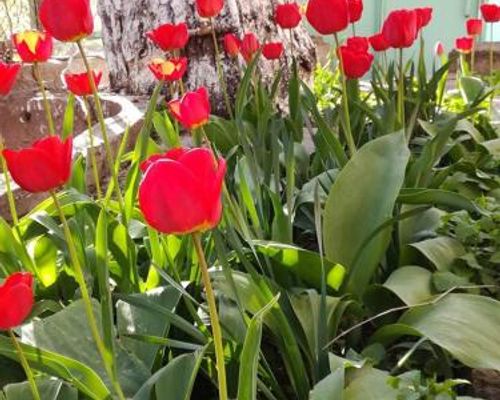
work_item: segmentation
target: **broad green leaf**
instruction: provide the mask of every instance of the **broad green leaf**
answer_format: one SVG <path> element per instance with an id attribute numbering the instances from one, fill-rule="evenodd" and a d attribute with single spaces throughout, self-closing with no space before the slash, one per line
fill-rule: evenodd
<path id="1" fill-rule="evenodd" d="M 457 359 L 469 367 L 500 370 L 500 346 L 498 346 L 498 332 L 500 332 L 500 302 L 491 298 L 476 295 L 462 294 L 450 294 L 430 305 L 415 308 L 405 313 L 396 325 L 388 325 L 377 331 L 372 340 L 387 345 L 404 335 L 415 335 L 425 337 L 448 351 Z"/>
<path id="2" fill-rule="evenodd" d="M 462 210 L 464 209 L 472 213 L 477 213 L 480 211 L 474 203 L 460 194 L 449 191 L 437 189 L 413 188 L 408 189 L 403 189 L 398 198 L 398 202 L 405 204 L 420 205 L 427 204 L 431 205 L 444 206 L 456 210 Z"/>
<path id="3" fill-rule="evenodd" d="M 120 335 L 128 335 L 128 334 L 166 337 L 171 322 L 161 314 L 153 309 L 148 309 L 144 307 L 138 307 L 120 300 L 117 303 L 117 321 L 118 331 Z M 180 297 L 180 293 L 172 287 L 163 287 L 144 293 L 130 295 L 142 299 L 147 303 L 159 305 L 174 312 Z M 135 354 L 148 368 L 152 368 L 155 359 L 160 346 L 157 344 L 151 344 L 128 338 L 122 338 L 123 346 Z"/>
<path id="4" fill-rule="evenodd" d="M 41 378 L 36 380 L 36 384 L 39 391 L 40 396 L 42 400 L 78 400 L 78 394 L 77 390 L 60 380 L 48 378 Z M 5 386 L 4 391 L 6 396 L 6 400 L 32 400 L 33 398 L 30 386 L 28 382 L 22 382 Z"/>
<path id="5" fill-rule="evenodd" d="M 156 398 L 164 400 L 187 400 L 191 399 L 191 394 L 198 371 L 203 357 L 204 351 L 199 351 L 194 353 L 182 355 L 173 360 L 162 369 L 158 377 L 155 387 Z M 134 400 L 138 400 L 134 396 Z"/>
<path id="6" fill-rule="evenodd" d="M 470 104 L 475 102 L 483 93 L 485 89 L 485 85 L 481 79 L 476 77 L 470 76 L 464 76 L 460 78 L 460 89 L 462 96 L 466 102 Z"/>
<path id="7" fill-rule="evenodd" d="M 34 265 L 25 248 L 18 240 L 15 236 L 11 228 L 4 219 L 0 218 L 0 262 L 9 274 L 22 270 L 27 270 L 34 273 L 35 269 Z"/>
<path id="8" fill-rule="evenodd" d="M 327 399 L 344 400 L 344 368 L 339 368 L 333 372 L 316 384 L 310 394 L 309 400 L 325 400 Z"/>
<path id="9" fill-rule="evenodd" d="M 411 244 L 411 246 L 415 248 L 419 251 L 440 271 L 444 271 L 449 270 L 455 261 L 457 259 L 465 255 L 467 253 L 459 241 L 449 237 L 441 236 L 436 238 L 431 239 Z"/>
<path id="10" fill-rule="evenodd" d="M 410 155 L 403 131 L 381 137 L 363 146 L 352 158 L 339 174 L 331 190 L 325 207 L 324 226 L 324 241 L 327 258 L 346 267 L 348 271 L 347 291 L 360 295 L 364 292 L 387 248 L 391 233 L 391 227 L 384 230 L 362 248 L 363 244 L 379 226 L 392 217 L 394 205 L 404 180 L 406 166 Z"/>
<path id="11" fill-rule="evenodd" d="M 273 259 L 275 278 L 282 286 L 293 286 L 294 282 L 297 278 L 308 285 L 320 290 L 321 288 L 321 259 L 320 255 L 314 252 L 290 245 L 273 242 L 254 241 L 255 249 L 259 252 Z M 345 268 L 338 264 L 336 264 L 324 259 L 326 278 L 328 286 L 334 290 L 338 290 L 342 284 L 345 274 Z"/>
<path id="12" fill-rule="evenodd" d="M 260 349 L 262 334 L 263 317 L 276 305 L 279 298 L 279 294 L 267 305 L 263 309 L 256 313 L 249 324 L 240 359 L 238 393 L 237 400 L 257 400 L 257 384 Z"/>
<path id="13" fill-rule="evenodd" d="M 52 240 L 46 236 L 41 236 L 32 242 L 32 246 L 33 258 L 35 262 L 37 271 L 37 275 L 44 287 L 48 288 L 54 284 L 57 280 L 58 275 L 57 264 L 57 257 L 58 251 Z"/>
<path id="14" fill-rule="evenodd" d="M 98 373 L 82 363 L 59 354 L 34 347 L 22 344 L 23 352 L 27 359 L 32 369 L 41 371 L 51 375 L 59 377 L 74 384 L 79 390 L 93 400 L 108 400 L 110 396 L 110 392 L 101 379 Z M 17 352 L 9 338 L 4 336 L 0 336 L 0 354 L 15 360 L 18 360 Z"/>
<path id="15" fill-rule="evenodd" d="M 428 300 L 432 295 L 432 273 L 428 270 L 424 268 L 416 266 L 406 266 L 397 269 L 392 273 L 383 286 L 396 294 L 406 305 L 415 305 Z"/>
<path id="16" fill-rule="evenodd" d="M 82 299 L 78 300 L 67 307 L 62 311 L 40 321 L 35 321 L 23 327 L 23 333 L 22 338 L 23 342 L 48 351 L 54 352 L 81 362 L 96 371 L 106 384 L 111 387 L 106 371 L 93 339 L 87 320 Z M 119 380 L 125 395 L 133 395 L 150 376 L 149 370 L 135 357 L 128 353 L 116 343 L 115 354 Z M 100 305 L 95 300 L 93 310 L 97 322 L 101 320 Z"/>
<path id="17" fill-rule="evenodd" d="M 388 384 L 388 380 L 389 376 L 387 372 L 375 369 L 369 366 L 366 366 L 354 372 L 352 379 L 344 392 L 344 400 L 397 400 L 398 392 Z"/>

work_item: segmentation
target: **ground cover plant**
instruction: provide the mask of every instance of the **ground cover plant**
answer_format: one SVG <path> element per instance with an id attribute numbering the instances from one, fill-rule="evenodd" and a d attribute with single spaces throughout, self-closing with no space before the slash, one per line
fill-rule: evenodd
<path id="1" fill-rule="evenodd" d="M 368 38 L 348 34 L 363 15 L 361 0 L 310 0 L 304 8 L 292 2 L 277 6 L 274 22 L 290 32 L 305 20 L 320 34 L 334 38 L 329 69 L 318 69 L 314 86 L 302 81 L 295 61 L 284 73 L 277 65 L 274 80 L 263 79 L 258 66 L 282 58 L 284 44 L 248 33 L 217 38 L 214 23 L 224 6 L 223 0 L 195 0 L 198 17 L 207 19 L 213 34 L 216 63 L 225 55 L 241 66 L 241 80 L 234 99 L 228 91 L 223 67 L 218 68 L 226 115 L 211 115 L 211 93 L 203 87 L 187 92 L 181 82 L 190 62 L 181 52 L 190 38 L 187 24 L 166 22 L 146 36 L 165 52 L 165 58 L 151 60 L 149 68 L 158 80 L 132 151 L 128 151 L 129 133 L 115 152 L 110 144 L 98 89 L 102 72 L 90 69 L 83 43 L 94 29 L 89 0 L 41 0 L 39 17 L 43 31 L 16 32 L 11 41 L 24 64 L 31 64 L 43 96 L 49 135 L 22 149 L 1 149 L 10 216 L 0 220 L 0 373 L 1 399 L 137 399 L 267 399 L 271 400 L 472 399 L 471 369 L 500 370 L 500 304 L 498 300 L 499 234 L 499 130 L 491 118 L 499 77 L 494 67 L 492 48 L 489 76 L 475 75 L 475 46 L 484 23 L 499 23 L 500 6 L 483 4 L 480 18 L 467 22 L 467 36 L 457 39 L 457 56 L 448 57 L 438 44 L 433 69 L 425 65 L 426 44 L 421 34 L 432 21 L 432 7 L 390 11 L 380 32 Z M 67 76 L 68 104 L 62 126 L 56 126 L 39 67 L 51 57 L 54 40 L 76 44 L 87 69 Z M 94 106 L 104 144 L 109 182 L 102 182 L 91 130 L 88 155 L 73 152 L 74 97 Z M 46 193 L 48 197 L 26 215 L 18 215 L 11 187 L 16 184 L 29 193 Z M 18 62 L 0 63 L 0 95 L 9 96 L 21 67 Z M 405 61 L 404 54 L 416 42 L 420 49 L 416 57 Z M 450 66 L 460 63 L 454 82 L 450 82 Z M 192 149 L 181 145 L 189 134 Z"/>

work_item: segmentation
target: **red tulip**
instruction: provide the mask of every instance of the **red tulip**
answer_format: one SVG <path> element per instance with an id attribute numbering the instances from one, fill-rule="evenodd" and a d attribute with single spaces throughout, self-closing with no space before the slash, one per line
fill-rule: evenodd
<path id="1" fill-rule="evenodd" d="M 189 39 L 189 35 L 188 28 L 186 23 L 181 23 L 176 25 L 174 24 L 166 24 L 162 25 L 155 29 L 146 33 L 147 37 L 152 41 L 160 48 L 164 51 L 172 51 L 181 49 L 185 47 Z"/>
<path id="2" fill-rule="evenodd" d="M 444 54 L 445 51 L 443 43 L 438 41 L 435 46 L 435 54 L 440 57 Z"/>
<path id="3" fill-rule="evenodd" d="M 34 193 L 45 192 L 53 190 L 65 184 L 69 179 L 71 172 L 72 150 L 72 138 L 70 137 L 63 142 L 58 136 L 49 136 L 35 142 L 31 147 L 17 151 L 5 149 L 3 152 L 9 171 L 13 179 L 20 187 L 29 192 Z"/>
<path id="4" fill-rule="evenodd" d="M 209 122 L 211 108 L 207 90 L 206 88 L 202 87 L 196 91 L 187 93 L 179 100 L 173 100 L 168 103 L 169 109 L 172 114 L 186 129 L 191 130 L 201 127 Z"/>
<path id="5" fill-rule="evenodd" d="M 27 31 L 19 33 L 13 35 L 13 43 L 19 55 L 23 62 L 29 63 L 46 62 L 51 57 L 53 49 L 53 42 L 52 37 L 48 33 L 36 31 Z"/>
<path id="6" fill-rule="evenodd" d="M 19 72 L 21 68 L 21 65 L 16 63 L 12 64 L 7 64 L 0 61 L 0 95 L 5 96 L 9 94 L 13 87 L 17 78 Z"/>
<path id="7" fill-rule="evenodd" d="M 204 18 L 211 18 L 215 17 L 220 14 L 224 6 L 224 0 L 196 0 L 196 5 L 197 11 L 200 16 Z"/>
<path id="8" fill-rule="evenodd" d="M 283 29 L 292 29 L 297 27 L 300 23 L 302 19 L 302 16 L 299 5 L 296 3 L 288 3 L 284 4 L 281 4 L 276 7 L 275 14 L 275 20 L 278 25 Z"/>
<path id="9" fill-rule="evenodd" d="M 145 219 L 150 226 L 165 234 L 187 234 L 206 231 L 211 229 L 218 225 L 222 214 L 221 192 L 226 170 L 226 163 L 224 159 L 216 160 L 212 152 L 205 148 L 196 148 L 191 150 L 181 148 L 172 150 L 161 156 L 155 156 L 143 164 L 144 177 L 139 187 L 139 204 Z"/>
<path id="10" fill-rule="evenodd" d="M 224 44 L 225 50 L 228 55 L 233 58 L 237 57 L 240 52 L 241 42 L 239 38 L 235 35 L 231 33 L 229 33 L 224 36 Z"/>
<path id="11" fill-rule="evenodd" d="M 418 27 L 417 25 L 418 21 L 417 12 L 414 10 L 403 9 L 391 12 L 384 23 L 382 32 L 387 43 L 393 48 L 398 48 L 398 49 L 411 47 L 416 39 L 418 31 Z"/>
<path id="12" fill-rule="evenodd" d="M 275 60 L 280 59 L 282 55 L 284 50 L 284 45 L 280 42 L 272 42 L 268 43 L 263 46 L 262 53 L 265 58 L 269 60 Z"/>
<path id="13" fill-rule="evenodd" d="M 415 10 L 417 14 L 417 29 L 421 29 L 427 26 L 430 22 L 432 18 L 433 11 L 433 7 L 424 7 L 422 8 L 416 8 Z"/>
<path id="14" fill-rule="evenodd" d="M 339 56 L 342 59 L 343 71 L 347 79 L 358 79 L 365 75 L 370 69 L 374 59 L 373 55 L 356 47 L 349 47 L 348 45 L 344 45 L 339 48 Z"/>
<path id="15" fill-rule="evenodd" d="M 255 34 L 251 33 L 247 33 L 244 37 L 242 41 L 240 50 L 243 57 L 247 62 L 250 62 L 258 51 L 260 47 L 259 42 Z"/>
<path id="16" fill-rule="evenodd" d="M 321 34 L 326 35 L 334 34 L 343 30 L 349 25 L 349 9 L 347 0 L 309 0 L 306 13 L 306 17 L 315 30 Z"/>
<path id="17" fill-rule="evenodd" d="M 466 21 L 466 26 L 467 32 L 469 36 L 474 36 L 479 35 L 482 33 L 483 25 L 483 21 L 480 19 L 471 18 Z"/>
<path id="18" fill-rule="evenodd" d="M 77 96 L 89 96 L 93 93 L 90 81 L 87 72 L 76 74 L 65 73 L 64 77 L 68 90 L 72 93 Z M 96 89 L 99 85 L 102 77 L 102 72 L 98 72 L 97 75 L 93 70 L 92 73 Z"/>
<path id="19" fill-rule="evenodd" d="M 360 52 L 368 52 L 369 48 L 369 39 L 365 37 L 354 36 L 347 39 L 346 46 L 353 50 Z"/>
<path id="20" fill-rule="evenodd" d="M 92 13 L 90 4 L 90 0 L 42 0 L 39 11 L 40 20 L 44 28 L 55 38 L 60 41 L 67 42 L 75 42 L 93 34 L 94 25 Z"/>
<path id="21" fill-rule="evenodd" d="M 15 273 L 6 278 L 0 288 L 0 330 L 4 331 L 12 329 L 21 325 L 30 314 L 34 305 L 33 282 L 33 276 L 29 273 Z"/>
<path id="22" fill-rule="evenodd" d="M 481 6 L 481 13 L 484 20 L 489 23 L 499 22 L 500 20 L 500 6 L 495 4 L 484 4 L 482 5 Z"/>
<path id="23" fill-rule="evenodd" d="M 361 0 L 348 0 L 349 14 L 349 22 L 352 23 L 358 22 L 361 19 L 363 11 L 363 1 Z"/>
<path id="24" fill-rule="evenodd" d="M 457 51 L 463 54 L 467 54 L 471 52 L 473 48 L 474 43 L 474 39 L 471 37 L 464 36 L 466 37 L 461 37 L 456 39 L 455 45 Z"/>
<path id="25" fill-rule="evenodd" d="M 151 61 L 148 65 L 149 68 L 158 80 L 165 81 L 176 81 L 182 79 L 187 69 L 188 60 L 184 57 L 180 58 L 173 58 L 169 60 L 165 60 L 160 58 L 157 58 Z"/>
<path id="26" fill-rule="evenodd" d="M 370 44 L 374 51 L 379 52 L 385 51 L 390 48 L 390 46 L 381 32 L 370 37 L 369 36 L 369 40 Z"/>

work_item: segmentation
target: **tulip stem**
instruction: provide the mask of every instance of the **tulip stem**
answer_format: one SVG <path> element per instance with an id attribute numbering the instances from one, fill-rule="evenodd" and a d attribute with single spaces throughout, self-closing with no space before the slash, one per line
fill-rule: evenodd
<path id="1" fill-rule="evenodd" d="M 13 225 L 17 227 L 19 220 L 16 208 L 15 199 L 12 190 L 10 177 L 6 160 L 3 155 L 4 145 L 3 139 L 0 135 L 0 160 L 2 169 L 4 176 L 7 197 L 11 216 Z"/>
<path id="2" fill-rule="evenodd" d="M 336 45 L 337 55 L 339 61 L 340 73 L 341 71 L 342 90 L 343 108 L 345 124 L 345 136 L 346 140 L 351 156 L 352 157 L 357 151 L 355 143 L 353 138 L 350 118 L 349 107 L 347 92 L 347 78 L 344 72 L 344 66 L 342 56 L 340 50 L 340 43 L 336 32 L 334 35 Z"/>
<path id="3" fill-rule="evenodd" d="M 55 134 L 55 127 L 52 115 L 52 112 L 49 100 L 48 100 L 45 86 L 43 81 L 42 74 L 40 68 L 39 63 L 35 62 L 33 65 L 33 71 L 40 90 L 42 95 L 43 101 L 43 106 L 45 111 L 48 128 L 50 136 Z"/>
<path id="4" fill-rule="evenodd" d="M 110 362 L 105 345 L 101 337 L 96 319 L 93 310 L 92 301 L 86 283 L 82 267 L 81 266 L 74 241 L 70 230 L 69 225 L 56 193 L 52 190 L 50 193 L 60 218 L 62 224 L 75 277 L 80 289 L 85 311 L 91 332 L 98 351 L 100 355 L 107 373 L 120 400 L 125 400 L 117 375 L 115 364 Z"/>
<path id="5" fill-rule="evenodd" d="M 224 350 L 222 337 L 222 333 L 219 320 L 214 292 L 211 283 L 208 267 L 202 245 L 201 240 L 201 234 L 199 232 L 191 234 L 198 258 L 206 293 L 214 341 L 218 377 L 219 395 L 219 400 L 228 400 L 227 389 L 226 372 L 225 367 Z"/>
<path id="6" fill-rule="evenodd" d="M 473 42 L 472 47 L 471 58 L 470 75 L 472 76 L 474 73 L 475 61 L 476 43 L 476 37 L 474 34 L 472 37 Z"/>
<path id="7" fill-rule="evenodd" d="M 94 180 L 96 188 L 97 198 L 99 200 L 101 200 L 102 196 L 100 181 L 100 177 L 97 163 L 95 151 L 94 134 L 92 124 L 91 115 L 91 111 L 87 96 L 83 96 L 83 100 L 87 113 L 86 117 L 89 135 L 90 146 L 89 151 Z"/>
<path id="8" fill-rule="evenodd" d="M 87 71 L 87 74 L 92 92 L 97 112 L 97 116 L 100 126 L 102 138 L 104 143 L 107 163 L 112 176 L 112 180 L 119 205 L 121 214 L 125 215 L 124 200 L 121 191 L 118 178 L 118 174 L 115 168 L 112 151 L 109 140 L 102 106 L 95 82 L 92 70 L 81 41 L 78 41 L 77 44 L 85 66 Z"/>
<path id="9" fill-rule="evenodd" d="M 41 399 L 34 377 L 33 373 L 25 356 L 23 352 L 22 348 L 17 339 L 13 331 L 10 329 L 8 333 L 16 350 L 18 354 L 19 359 L 23 368 L 29 383 L 34 400 L 41 400 Z"/>
<path id="10" fill-rule="evenodd" d="M 493 28 L 493 24 L 491 24 L 490 35 L 490 46 L 489 51 L 490 71 L 490 77 L 493 81 L 494 60 L 494 43 Z"/>
<path id="11" fill-rule="evenodd" d="M 220 52 L 217 38 L 215 29 L 215 25 L 212 18 L 210 18 L 211 31 L 215 52 L 217 72 L 219 81 L 224 98 L 225 104 L 226 104 L 226 108 L 230 118 L 233 118 L 233 112 L 228 94 L 228 90 L 220 57 Z"/>
<path id="12" fill-rule="evenodd" d="M 405 95 L 404 68 L 403 53 L 403 49 L 399 49 L 399 79 L 398 102 L 398 118 L 400 122 L 402 128 L 404 131 L 406 127 L 405 116 L 405 98 L 404 100 Z"/>

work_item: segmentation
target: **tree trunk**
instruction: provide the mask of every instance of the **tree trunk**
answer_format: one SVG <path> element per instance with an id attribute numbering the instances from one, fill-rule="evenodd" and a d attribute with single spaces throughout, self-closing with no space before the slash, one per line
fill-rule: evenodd
<path id="1" fill-rule="evenodd" d="M 189 58 L 189 67 L 185 82 L 189 90 L 203 85 L 208 88 L 214 99 L 214 104 L 222 104 L 219 89 L 212 37 L 206 27 L 207 22 L 200 19 L 195 12 L 194 0 L 100 0 L 99 5 L 99 13 L 102 19 L 103 39 L 110 71 L 111 88 L 129 94 L 147 94 L 151 92 L 155 82 L 153 76 L 146 66 L 149 60 L 161 54 L 146 38 L 146 32 L 164 23 L 177 23 L 186 21 L 190 27 L 191 39 L 184 53 Z M 303 74 L 310 74 L 315 65 L 316 58 L 314 44 L 304 28 L 299 28 L 292 32 L 294 45 L 290 45 L 289 32 L 278 29 L 273 20 L 273 11 L 279 0 L 227 0 L 222 15 L 214 19 L 221 49 L 224 33 L 232 32 L 241 35 L 247 32 L 255 32 L 262 42 L 268 40 L 284 42 L 288 52 L 281 62 L 282 66 L 265 60 L 261 61 L 260 68 L 264 76 L 270 77 L 278 67 L 289 70 L 286 66 L 291 64 L 291 48 L 294 53 Z M 224 55 L 223 59 L 225 75 L 228 79 L 230 92 L 234 93 L 240 74 L 237 63 Z"/>

